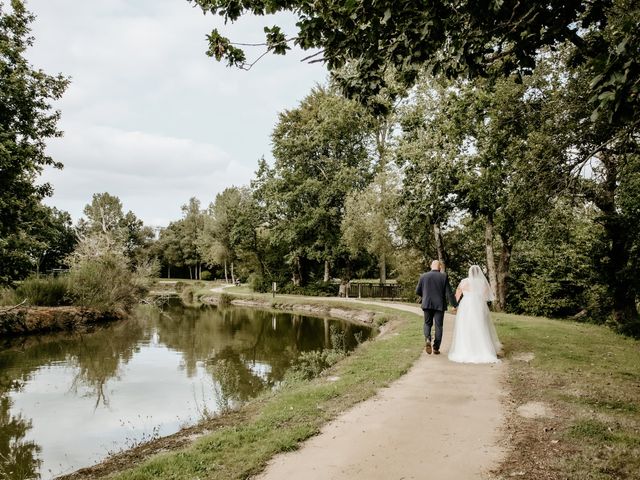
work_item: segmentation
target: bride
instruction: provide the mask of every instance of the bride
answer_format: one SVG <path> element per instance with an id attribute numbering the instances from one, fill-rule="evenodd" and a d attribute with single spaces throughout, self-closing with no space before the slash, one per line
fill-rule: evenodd
<path id="1" fill-rule="evenodd" d="M 448 357 L 451 361 L 465 363 L 492 363 L 499 362 L 497 354 L 502 347 L 490 318 L 487 302 L 495 299 L 489 284 L 483 274 L 479 266 L 474 265 L 470 267 L 468 277 L 461 281 L 456 292 L 456 298 L 459 302 L 453 333 L 453 338 Z"/>

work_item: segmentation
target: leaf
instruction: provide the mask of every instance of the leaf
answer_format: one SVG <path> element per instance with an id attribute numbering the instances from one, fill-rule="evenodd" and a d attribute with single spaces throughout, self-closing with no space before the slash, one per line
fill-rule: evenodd
<path id="1" fill-rule="evenodd" d="M 602 80 L 604 76 L 603 74 L 599 74 L 591 80 L 589 87 L 592 89 Z"/>
<path id="2" fill-rule="evenodd" d="M 387 9 L 384 14 L 383 18 L 381 22 L 382 24 L 386 24 L 390 18 L 391 16 L 391 10 L 389 9 Z"/>

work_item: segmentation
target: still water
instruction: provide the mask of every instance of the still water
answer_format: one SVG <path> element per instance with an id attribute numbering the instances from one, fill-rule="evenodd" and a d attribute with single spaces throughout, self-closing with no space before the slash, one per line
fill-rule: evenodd
<path id="1" fill-rule="evenodd" d="M 24 337 L 0 341 L 0 478 L 17 479 L 39 478 L 46 479 L 98 462 L 110 453 L 122 450 L 154 437 L 168 435 L 187 425 L 195 423 L 204 416 L 237 406 L 263 390 L 275 387 L 301 352 L 331 347 L 332 331 L 343 333 L 349 349 L 356 345 L 355 336 L 365 339 L 372 333 L 369 329 L 344 322 L 295 315 L 234 308 L 218 309 L 214 307 L 192 308 L 172 306 L 161 311 L 151 307 L 141 307 L 130 319 L 101 327 L 89 332 Z"/>

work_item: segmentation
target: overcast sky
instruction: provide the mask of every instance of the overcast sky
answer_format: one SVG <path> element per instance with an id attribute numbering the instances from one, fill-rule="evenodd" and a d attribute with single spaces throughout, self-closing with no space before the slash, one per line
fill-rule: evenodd
<path id="1" fill-rule="evenodd" d="M 164 225 L 181 216 L 180 206 L 196 195 L 205 206 L 227 186 L 248 184 L 260 157 L 270 158 L 270 136 L 279 111 L 296 106 L 315 84 L 324 82 L 327 74 L 323 65 L 299 63 L 308 53 L 297 50 L 285 56 L 266 56 L 249 72 L 229 68 L 204 55 L 207 47 L 205 36 L 216 25 L 239 42 L 263 41 L 262 27 L 277 23 L 286 27 L 285 33 L 295 34 L 293 17 L 249 18 L 226 28 L 219 18 L 204 14 L 184 0 L 27 0 L 28 8 L 38 16 L 32 28 L 36 44 L 27 54 L 33 65 L 51 74 L 60 72 L 71 77 L 71 84 L 64 97 L 56 106 L 63 112 L 60 127 L 65 133 L 63 138 L 49 141 L 49 153 L 64 164 L 63 171 L 47 170 L 42 177 L 55 188 L 54 196 L 45 202 L 67 211 L 77 220 L 94 193 L 108 192 L 120 198 L 126 210 L 131 210 L 148 225 Z M 249 53 L 249 59 L 262 53 L 257 50 Z"/>

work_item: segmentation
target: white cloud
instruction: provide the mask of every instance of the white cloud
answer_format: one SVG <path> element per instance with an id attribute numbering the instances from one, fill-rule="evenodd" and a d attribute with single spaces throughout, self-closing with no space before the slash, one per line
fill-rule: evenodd
<path id="1" fill-rule="evenodd" d="M 180 216 L 180 206 L 193 196 L 199 197 L 205 205 L 214 198 L 216 193 L 233 184 L 244 184 L 254 171 L 249 167 L 231 159 L 228 154 L 214 145 L 183 138 L 163 136 L 134 131 L 126 131 L 108 127 L 97 127 L 67 126 L 69 140 L 60 139 L 50 143 L 50 151 L 55 158 L 63 162 L 66 167 L 62 170 L 46 170 L 41 179 L 56 186 L 54 196 L 46 202 L 69 211 L 78 219 L 85 204 L 89 202 L 93 194 L 106 191 L 121 198 L 125 209 L 130 209 L 147 222 L 156 225 L 164 225 Z"/>

